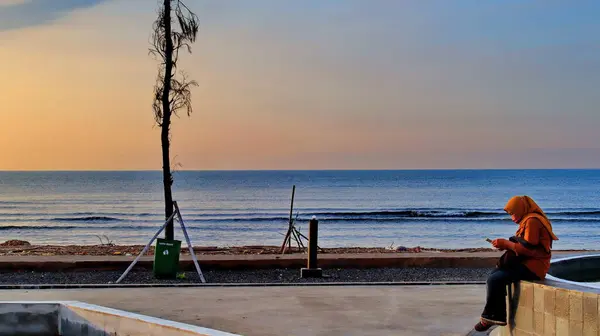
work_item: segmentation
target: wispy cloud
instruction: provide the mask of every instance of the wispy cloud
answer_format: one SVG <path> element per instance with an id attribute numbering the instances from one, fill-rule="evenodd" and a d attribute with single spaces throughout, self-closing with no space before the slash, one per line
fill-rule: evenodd
<path id="1" fill-rule="evenodd" d="M 0 31 L 14 30 L 29 27 L 43 25 L 57 20 L 75 10 L 92 7 L 109 0 L 28 0 L 24 2 L 0 6 Z"/>

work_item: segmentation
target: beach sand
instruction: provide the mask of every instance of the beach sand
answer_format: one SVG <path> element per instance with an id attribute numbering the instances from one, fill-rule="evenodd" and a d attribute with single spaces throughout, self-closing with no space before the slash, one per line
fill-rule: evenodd
<path id="1" fill-rule="evenodd" d="M 33 245 L 25 241 L 18 241 L 12 240 L 0 244 L 0 256 L 16 256 L 20 255 L 37 256 L 85 255 L 94 256 L 125 255 L 138 255 L 143 249 L 145 245 Z M 468 253 L 497 252 L 494 248 L 478 248 L 444 249 L 421 247 L 409 247 L 399 250 L 394 248 L 374 247 L 339 247 L 337 248 L 323 248 L 319 250 L 319 254 L 402 254 L 416 254 L 427 252 L 447 253 L 462 252 Z M 195 246 L 194 250 L 197 255 L 280 255 L 280 246 L 249 245 L 245 246 L 220 247 L 214 246 Z M 286 254 L 299 254 L 305 252 L 293 246 L 291 249 L 287 249 Z M 553 250 L 557 252 L 593 252 L 590 250 Z M 181 248 L 181 254 L 189 255 L 188 247 L 183 244 Z M 154 255 L 154 246 L 151 246 L 145 255 Z"/>
<path id="2" fill-rule="evenodd" d="M 105 256 L 112 255 L 138 255 L 143 249 L 145 245 L 33 245 L 26 241 L 12 240 L 0 244 L 0 255 L 4 256 L 9 255 L 34 255 L 45 256 L 78 255 Z M 421 252 L 493 252 L 495 249 L 483 248 L 441 249 L 418 247 L 408 247 L 398 250 L 394 248 L 372 247 L 340 247 L 338 248 L 323 248 L 319 250 L 320 254 L 387 253 L 412 253 L 417 254 Z M 195 246 L 194 250 L 196 254 L 205 255 L 242 255 L 265 254 L 280 254 L 280 246 L 271 246 L 253 245 L 251 246 L 234 246 L 228 247 L 206 246 Z M 286 254 L 304 253 L 304 251 L 296 247 L 292 247 L 291 249 L 287 249 Z M 189 251 L 184 243 L 181 249 L 181 253 L 185 255 L 189 255 Z M 154 255 L 154 246 L 151 246 L 145 255 Z"/>

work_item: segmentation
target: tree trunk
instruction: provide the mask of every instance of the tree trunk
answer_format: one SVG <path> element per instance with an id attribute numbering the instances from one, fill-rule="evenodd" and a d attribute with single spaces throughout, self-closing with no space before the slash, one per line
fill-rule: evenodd
<path id="1" fill-rule="evenodd" d="M 164 0 L 164 18 L 166 45 L 165 52 L 165 70 L 163 92 L 162 98 L 163 120 L 161 128 L 161 139 L 163 167 L 163 177 L 165 208 L 165 219 L 168 219 L 173 213 L 173 203 L 171 187 L 172 185 L 172 177 L 170 169 L 170 144 L 169 133 L 171 120 L 170 97 L 173 62 L 173 44 L 171 32 L 171 0 Z M 174 240 L 173 220 L 165 227 L 165 239 L 170 240 Z"/>

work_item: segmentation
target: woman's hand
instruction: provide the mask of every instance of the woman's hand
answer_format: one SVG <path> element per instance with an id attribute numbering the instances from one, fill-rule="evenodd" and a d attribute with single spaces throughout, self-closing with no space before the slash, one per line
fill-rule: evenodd
<path id="1" fill-rule="evenodd" d="M 514 250 L 514 243 L 506 239 L 501 239 L 495 239 L 492 241 L 492 245 L 500 250 L 506 250 L 511 249 L 509 250 Z"/>
<path id="2" fill-rule="evenodd" d="M 504 250 L 504 248 L 501 248 L 500 245 L 503 244 L 498 241 L 503 240 L 505 239 L 493 239 L 491 243 L 493 247 L 498 248 L 496 249 Z"/>

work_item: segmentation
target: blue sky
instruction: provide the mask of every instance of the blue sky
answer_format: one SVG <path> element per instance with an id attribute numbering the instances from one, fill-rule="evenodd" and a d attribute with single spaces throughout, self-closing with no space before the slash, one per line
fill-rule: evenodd
<path id="1" fill-rule="evenodd" d="M 447 1 L 257 0 L 253 1 L 187 0 L 188 5 L 199 15 L 201 23 L 198 42 L 193 46 L 193 55 L 185 56 L 182 65 L 201 85 L 194 93 L 194 116 L 179 120 L 174 137 L 174 150 L 187 169 L 418 168 L 465 168 L 600 167 L 599 96 L 600 77 L 600 1 Z M 61 73 L 59 63 L 66 58 L 83 67 L 91 61 L 124 76 L 120 83 L 100 86 L 106 73 L 72 72 L 56 85 L 68 88 L 73 81 L 89 83 L 111 99 L 118 96 L 126 110 L 108 109 L 103 120 L 130 119 L 129 132 L 137 135 L 136 140 L 127 142 L 129 150 L 143 155 L 114 157 L 114 147 L 125 140 L 117 137 L 114 144 L 101 136 L 111 124 L 80 121 L 82 107 L 74 104 L 62 112 L 63 124 L 90 127 L 99 135 L 79 150 L 87 160 L 68 161 L 68 143 L 83 141 L 74 135 L 55 146 L 66 160 L 35 156 L 24 159 L 17 153 L 42 151 L 33 139 L 14 150 L 11 162 L 0 162 L 0 168 L 12 169 L 14 165 L 44 169 L 79 168 L 154 168 L 156 152 L 149 101 L 155 66 L 145 51 L 157 2 L 145 0 L 40 0 L 34 1 L 0 0 L 0 35 L 4 35 L 0 59 L 12 63 L 15 75 L 50 79 Z M 43 97 L 51 94 L 42 86 L 35 88 L 12 84 L 9 89 Z M 46 109 L 41 97 L 29 114 Z M 35 127 L 27 127 L 31 138 L 36 138 Z M 93 105 L 107 104 L 98 95 Z M 125 87 L 130 95 L 121 95 Z M 18 124 L 29 125 L 24 118 Z"/>

